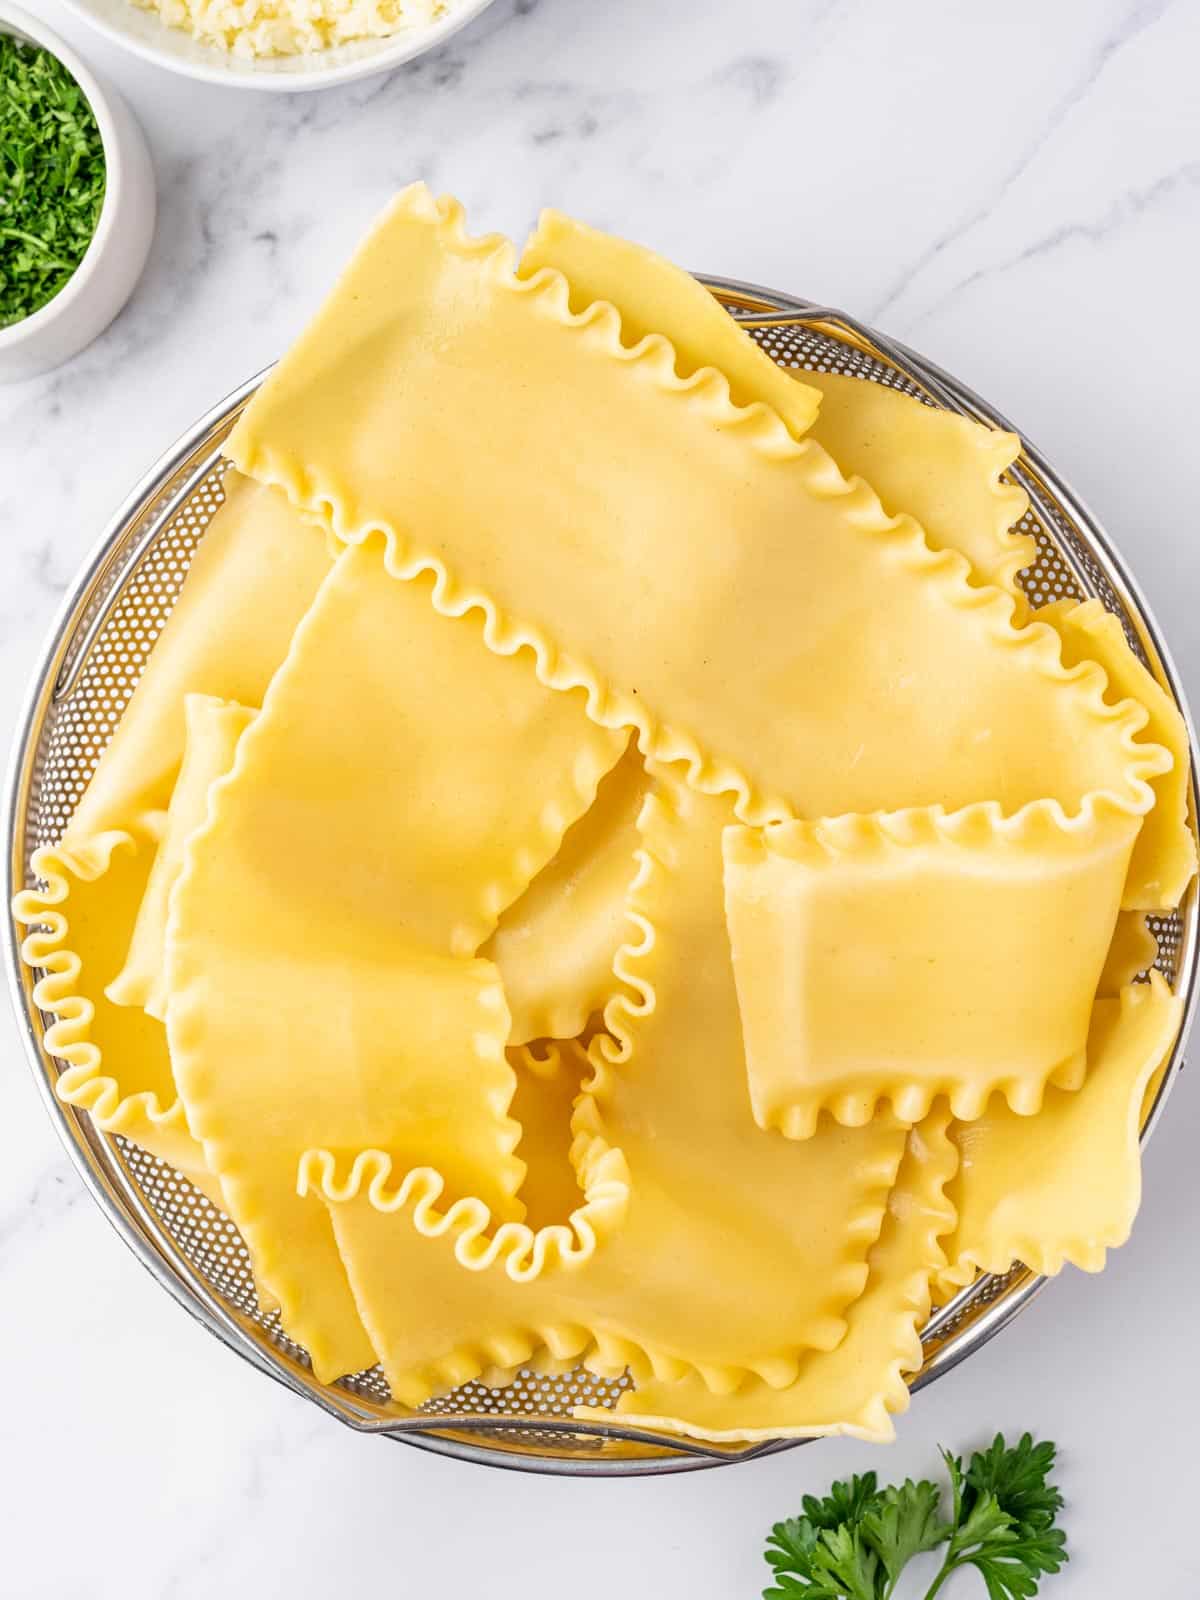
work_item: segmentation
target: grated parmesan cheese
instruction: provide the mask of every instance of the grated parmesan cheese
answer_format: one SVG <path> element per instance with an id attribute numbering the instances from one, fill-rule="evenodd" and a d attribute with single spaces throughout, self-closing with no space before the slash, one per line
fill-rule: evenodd
<path id="1" fill-rule="evenodd" d="M 311 53 L 354 41 L 385 37 L 411 27 L 430 24 L 447 13 L 452 0 L 132 0 L 138 6 L 157 13 L 165 24 L 187 31 L 200 41 L 226 50 L 235 56 L 253 58 Z"/>

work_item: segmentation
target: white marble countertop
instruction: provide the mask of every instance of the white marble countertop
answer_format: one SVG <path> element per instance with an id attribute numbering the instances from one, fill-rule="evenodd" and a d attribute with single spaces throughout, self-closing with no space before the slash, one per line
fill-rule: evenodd
<path id="1" fill-rule="evenodd" d="M 388 76 L 317 95 L 271 97 L 194 85 L 123 56 L 49 0 L 28 0 L 125 91 L 150 137 L 160 185 L 160 223 L 147 274 L 125 312 L 100 343 L 53 377 L 0 391 L 0 731 L 6 743 L 27 674 L 61 594 L 116 503 L 177 432 L 286 345 L 385 198 L 415 176 L 460 195 L 475 225 L 522 230 L 546 202 L 653 243 L 683 263 L 834 301 L 928 353 L 1012 415 L 1092 502 L 1140 579 L 1194 695 L 1200 694 L 1195 362 L 1200 346 L 1200 100 L 1195 93 L 1200 11 L 1186 0 L 1009 1 L 1003 8 L 908 0 L 504 0 L 438 54 Z M 1195 1506 L 1200 1201 L 1195 1150 L 1200 1081 L 1186 1073 L 1148 1156 L 1144 1210 L 1133 1240 L 1098 1281 L 1070 1272 L 983 1353 L 917 1399 L 891 1452 L 838 1441 L 732 1470 L 645 1481 L 569 1482 L 490 1472 L 352 1435 L 236 1360 L 179 1311 L 119 1243 L 84 1193 L 38 1102 L 8 1016 L 0 1017 L 0 1351 L 6 1388 L 0 1411 L 0 1592 L 22 1599 L 205 1600 L 211 1595 L 320 1597 L 348 1592 L 605 1600 L 615 1592 L 722 1600 L 759 1593 L 763 1531 L 836 1475 L 872 1465 L 889 1478 L 932 1471 L 937 1441 L 969 1449 L 1000 1428 L 1057 1437 L 1075 1560 L 1044 1592 L 1053 1600 L 1184 1599 L 1200 1591 Z"/>

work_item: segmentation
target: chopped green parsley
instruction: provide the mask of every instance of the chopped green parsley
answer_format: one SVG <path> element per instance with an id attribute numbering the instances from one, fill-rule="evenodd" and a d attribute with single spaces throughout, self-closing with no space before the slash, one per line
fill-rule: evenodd
<path id="1" fill-rule="evenodd" d="M 78 84 L 64 66 L 48 52 L 0 32 L 0 329 L 20 322 L 47 303 L 65 286 L 81 261 L 95 232 L 104 198 L 105 166 L 103 147 L 94 114 Z"/>

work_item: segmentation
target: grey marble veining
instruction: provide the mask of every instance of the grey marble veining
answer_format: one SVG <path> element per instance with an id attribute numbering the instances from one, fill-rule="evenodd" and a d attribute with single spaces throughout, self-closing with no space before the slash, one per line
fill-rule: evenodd
<path id="1" fill-rule="evenodd" d="M 1005 409 L 1084 492 L 1132 563 L 1194 692 L 1200 692 L 1200 550 L 1194 444 L 1200 238 L 1200 10 L 1189 0 L 1011 0 L 1005 8 L 905 0 L 502 0 L 439 51 L 389 75 L 316 95 L 270 96 L 193 85 L 121 55 L 51 0 L 29 0 L 125 91 L 150 136 L 160 188 L 160 224 L 146 275 L 125 312 L 98 343 L 58 374 L 0 392 L 0 727 L 7 742 L 32 658 L 71 577 L 124 492 L 186 425 L 285 347 L 388 196 L 415 177 L 460 195 L 474 227 L 522 232 L 547 202 L 652 243 L 683 263 L 837 302 L 924 350 Z M 0 1350 L 7 1380 L 0 1418 L 1 1592 L 23 1600 L 207 1600 L 212 1595 L 321 1597 L 355 1587 L 407 1595 L 605 1598 L 617 1590 L 715 1600 L 759 1591 L 761 1533 L 835 1474 L 872 1465 L 894 1477 L 931 1470 L 936 1439 L 967 1447 L 998 1427 L 1049 1432 L 1061 1439 L 1076 1559 L 1048 1600 L 1190 1594 L 1200 1585 L 1189 1522 L 1200 1400 L 1195 1374 L 1197 1192 L 1192 1145 L 1200 1092 L 1186 1073 L 1148 1159 L 1145 1209 L 1133 1242 L 1098 1282 L 1071 1273 L 982 1355 L 919 1399 L 890 1455 L 836 1442 L 749 1467 L 664 1482 L 572 1484 L 485 1473 L 344 1432 L 240 1363 L 190 1323 L 125 1252 L 81 1191 L 31 1087 L 13 1026 L 0 1018 Z M 1132 1459 L 1151 1461 L 1165 1531 L 1147 1570 L 1119 1530 Z"/>

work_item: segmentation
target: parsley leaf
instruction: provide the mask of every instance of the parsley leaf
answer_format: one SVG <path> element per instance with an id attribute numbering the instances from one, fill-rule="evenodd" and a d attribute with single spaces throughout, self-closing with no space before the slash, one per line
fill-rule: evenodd
<path id="1" fill-rule="evenodd" d="M 969 1558 L 969 1564 L 974 1565 L 983 1577 L 989 1600 L 1026 1600 L 1038 1594 L 1041 1575 L 1058 1573 L 1067 1559 L 1064 1535 L 1059 1529 L 1049 1534 L 1025 1538 L 1013 1536 L 980 1550 Z"/>
<path id="2" fill-rule="evenodd" d="M 821 1499 L 805 1494 L 802 1503 L 805 1517 L 818 1529 L 833 1529 L 844 1523 L 857 1526 L 864 1514 L 873 1504 L 877 1496 L 877 1475 L 873 1470 L 865 1474 L 853 1476 L 849 1482 L 838 1481 L 832 1485 L 828 1496 Z"/>
<path id="3" fill-rule="evenodd" d="M 877 1555 L 865 1545 L 857 1527 L 846 1524 L 818 1529 L 807 1516 L 776 1524 L 769 1537 L 766 1558 L 774 1570 L 775 1586 L 764 1591 L 764 1600 L 797 1600 L 878 1600 L 877 1574 L 881 1571 Z"/>
<path id="4" fill-rule="evenodd" d="M 1015 1447 L 1008 1447 L 999 1433 L 988 1450 L 974 1454 L 964 1475 L 960 1459 L 945 1454 L 955 1500 L 957 1526 L 951 1538 L 944 1573 L 973 1564 L 983 1577 L 990 1600 L 1028 1600 L 1038 1594 L 1041 1577 L 1059 1572 L 1067 1559 L 1065 1535 L 1052 1525 L 1063 1503 L 1061 1493 L 1046 1479 L 1057 1455 L 1054 1444 L 1046 1442 L 1036 1446 L 1027 1432 Z"/>
<path id="5" fill-rule="evenodd" d="M 81 89 L 62 63 L 48 52 L 0 32 L 0 329 L 19 322 L 43 306 L 66 285 L 87 251 L 99 219 L 105 188 L 104 150 L 95 117 Z"/>
<path id="6" fill-rule="evenodd" d="M 877 1554 L 865 1545 L 860 1531 L 843 1525 L 839 1528 L 823 1530 L 820 1536 L 821 1543 L 820 1558 L 823 1565 L 843 1586 L 842 1590 L 849 1600 L 876 1600 L 878 1593 L 876 1577 L 880 1569 Z"/>
<path id="7" fill-rule="evenodd" d="M 1043 1577 L 1058 1573 L 1068 1558 L 1064 1533 L 1053 1525 L 1064 1501 L 1048 1477 L 1057 1455 L 1053 1443 L 1035 1444 L 1028 1433 L 1012 1448 L 998 1434 L 989 1448 L 973 1455 L 965 1471 L 961 1459 L 943 1450 L 951 1491 L 952 1517 L 943 1520 L 939 1485 L 925 1480 L 879 1489 L 874 1472 L 833 1484 L 827 1497 L 803 1496 L 803 1515 L 775 1524 L 764 1555 L 773 1572 L 774 1586 L 764 1591 L 764 1600 L 890 1600 L 902 1572 L 914 1556 L 946 1545 L 944 1560 L 925 1597 L 932 1600 L 957 1570 L 973 1565 L 983 1580 L 989 1600 L 1034 1600 Z"/>
<path id="8" fill-rule="evenodd" d="M 1048 1441 L 1035 1445 L 1027 1432 L 1014 1448 L 1006 1448 L 1003 1436 L 998 1434 L 987 1451 L 975 1453 L 965 1474 L 968 1487 L 978 1493 L 992 1493 L 1003 1508 L 1021 1525 L 1050 1526 L 1063 1504 L 1061 1493 L 1046 1479 L 1055 1462 L 1056 1446 Z"/>
<path id="9" fill-rule="evenodd" d="M 909 1560 L 917 1554 L 937 1548 L 950 1537 L 951 1525 L 942 1520 L 940 1513 L 940 1490 L 934 1482 L 906 1480 L 902 1486 L 886 1488 L 863 1518 L 864 1537 L 880 1558 L 889 1580 L 889 1588 L 893 1586 Z"/>
<path id="10" fill-rule="evenodd" d="M 765 1556 L 774 1571 L 776 1586 L 763 1593 L 770 1600 L 804 1596 L 808 1600 L 878 1600 L 880 1568 L 877 1552 L 866 1544 L 859 1529 L 865 1516 L 873 1509 L 878 1498 L 876 1473 L 870 1472 L 846 1482 L 834 1482 L 827 1497 L 803 1496 L 803 1516 L 776 1524 L 768 1538 Z"/>

